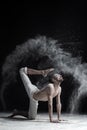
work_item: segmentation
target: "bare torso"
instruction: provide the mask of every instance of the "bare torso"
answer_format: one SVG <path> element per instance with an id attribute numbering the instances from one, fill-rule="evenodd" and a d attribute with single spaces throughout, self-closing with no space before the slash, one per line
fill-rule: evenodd
<path id="1" fill-rule="evenodd" d="M 43 88 L 39 91 L 34 93 L 33 96 L 34 99 L 40 101 L 48 101 L 48 95 L 51 95 L 52 97 L 53 98 L 58 95 L 58 94 L 60 91 L 60 86 L 58 86 L 54 87 L 54 84 L 50 84 L 52 83 L 49 84 L 45 87 Z"/>

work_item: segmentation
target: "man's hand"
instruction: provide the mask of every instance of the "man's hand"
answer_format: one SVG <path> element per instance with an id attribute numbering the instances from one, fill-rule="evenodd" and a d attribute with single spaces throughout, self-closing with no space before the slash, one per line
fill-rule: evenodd
<path id="1" fill-rule="evenodd" d="M 54 71 L 54 68 L 49 68 L 51 69 L 47 69 L 42 71 L 42 74 L 45 78 L 47 76 L 49 72 Z"/>
<path id="2" fill-rule="evenodd" d="M 49 122 L 54 123 L 62 123 L 60 122 L 65 121 L 67 120 L 59 119 L 57 120 L 52 120 Z"/>
<path id="3" fill-rule="evenodd" d="M 60 121 L 65 121 L 67 120 L 61 119 L 57 119 Z"/>
<path id="4" fill-rule="evenodd" d="M 57 120 L 52 120 L 49 122 L 54 123 L 61 123 L 61 121 Z"/>

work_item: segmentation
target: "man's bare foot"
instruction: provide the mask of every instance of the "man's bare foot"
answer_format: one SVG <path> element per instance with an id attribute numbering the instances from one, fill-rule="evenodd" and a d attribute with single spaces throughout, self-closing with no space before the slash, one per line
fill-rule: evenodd
<path id="1" fill-rule="evenodd" d="M 42 75 L 45 77 L 49 74 L 47 73 L 54 71 L 54 68 L 49 68 L 51 69 L 47 69 L 42 71 Z"/>
<path id="2" fill-rule="evenodd" d="M 9 116 L 8 117 L 8 118 L 12 118 L 17 114 L 17 110 L 15 109 L 14 109 L 12 114 Z"/>

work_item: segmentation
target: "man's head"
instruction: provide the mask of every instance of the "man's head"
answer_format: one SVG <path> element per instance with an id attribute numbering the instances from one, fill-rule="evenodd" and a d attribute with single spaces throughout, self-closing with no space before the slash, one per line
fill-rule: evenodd
<path id="1" fill-rule="evenodd" d="M 57 74 L 53 74 L 51 78 L 52 82 L 54 83 L 57 82 L 55 83 L 60 83 L 64 80 L 63 79 L 62 75 L 55 73 Z"/>

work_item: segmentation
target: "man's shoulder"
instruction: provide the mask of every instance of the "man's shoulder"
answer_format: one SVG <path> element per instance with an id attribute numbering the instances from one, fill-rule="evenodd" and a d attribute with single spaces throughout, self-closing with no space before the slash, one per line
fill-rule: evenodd
<path id="1" fill-rule="evenodd" d="M 49 83 L 48 86 L 53 86 L 53 83 Z"/>
<path id="2" fill-rule="evenodd" d="M 61 93 L 61 87 L 59 85 L 59 93 Z"/>
<path id="3" fill-rule="evenodd" d="M 47 86 L 47 87 L 52 88 L 55 86 L 51 83 L 50 82 Z"/>
<path id="4" fill-rule="evenodd" d="M 51 83 L 50 82 L 47 86 L 48 93 L 51 94 L 54 90 L 54 85 Z"/>

